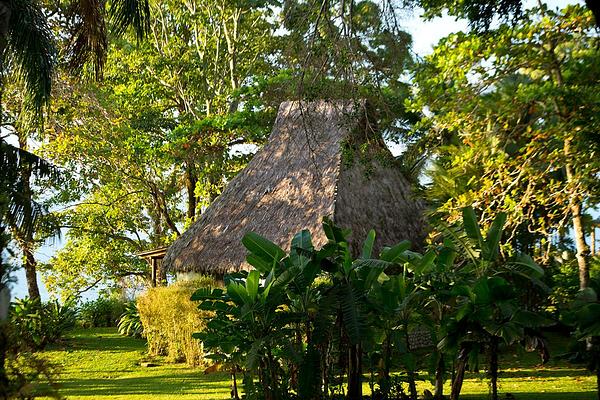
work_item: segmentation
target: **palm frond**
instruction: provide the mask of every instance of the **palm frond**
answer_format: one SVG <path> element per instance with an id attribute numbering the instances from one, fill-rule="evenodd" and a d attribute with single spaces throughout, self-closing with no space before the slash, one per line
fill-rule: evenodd
<path id="1" fill-rule="evenodd" d="M 150 31 L 150 9 L 148 0 L 115 0 L 111 4 L 110 13 L 112 28 L 112 32 L 117 35 L 123 34 L 130 26 L 134 28 L 137 38 L 141 40 Z"/>
<path id="2" fill-rule="evenodd" d="M 360 296 L 349 283 L 342 286 L 340 293 L 340 303 L 345 330 L 352 344 L 358 344 L 361 339 L 361 334 L 363 329 L 361 319 L 359 301 Z"/>
<path id="3" fill-rule="evenodd" d="M 106 20 L 107 11 L 104 0 L 76 0 L 72 5 L 70 14 L 72 21 L 71 44 L 69 48 L 70 67 L 77 71 L 87 63 L 92 63 L 97 79 L 101 76 L 106 59 L 108 47 Z M 150 29 L 150 9 L 148 0 L 115 0 L 109 4 L 108 15 L 111 22 L 111 33 L 117 36 L 122 35 L 131 25 L 134 29 L 138 39 L 142 39 Z"/>
<path id="4" fill-rule="evenodd" d="M 8 3 L 11 10 L 7 35 L 7 45 L 1 57 L 7 61 L 6 67 L 14 69 L 19 79 L 23 81 L 25 88 L 27 105 L 34 111 L 37 116 L 41 115 L 42 107 L 48 103 L 50 99 L 53 73 L 56 62 L 56 50 L 51 30 L 42 9 L 36 0 L 13 0 Z"/>
<path id="5" fill-rule="evenodd" d="M 4 223 L 5 219 L 7 224 L 15 227 L 23 233 L 31 233 L 40 218 L 46 211 L 42 205 L 31 201 L 23 195 L 24 191 L 24 183 L 21 179 L 19 172 L 24 168 L 28 168 L 37 178 L 47 178 L 56 179 L 58 176 L 58 169 L 43 159 L 33 154 L 18 148 L 12 146 L 3 141 L 0 141 L 0 169 L 4 174 L 0 179 L 0 222 Z"/>
<path id="6" fill-rule="evenodd" d="M 108 43 L 105 18 L 104 19 L 105 7 L 103 0 L 77 0 L 72 3 L 68 14 L 71 21 L 70 43 L 67 49 L 67 56 L 69 67 L 75 71 L 80 71 L 88 62 L 92 65 L 97 79 L 101 76 L 103 68 L 105 64 L 108 47 Z"/>

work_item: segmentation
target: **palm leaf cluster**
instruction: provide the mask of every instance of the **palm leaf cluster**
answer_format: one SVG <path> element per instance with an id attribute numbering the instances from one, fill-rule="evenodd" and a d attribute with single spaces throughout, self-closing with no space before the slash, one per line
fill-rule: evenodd
<path id="1" fill-rule="evenodd" d="M 20 171 L 25 168 L 31 170 L 36 177 L 41 179 L 45 178 L 58 179 L 58 172 L 56 168 L 46 161 L 33 154 L 21 149 L 12 146 L 3 141 L 0 144 L 0 170 L 4 171 L 0 179 L 0 224 L 3 228 L 6 222 L 24 232 L 30 232 L 34 227 L 37 221 L 44 211 L 43 206 L 34 202 L 30 202 L 28 198 L 23 195 L 25 182 L 21 179 Z"/>
<path id="2" fill-rule="evenodd" d="M 68 65 L 73 72 L 79 72 L 84 65 L 91 64 L 98 79 L 101 75 L 102 69 L 105 63 L 108 46 L 108 35 L 107 20 L 112 22 L 112 32 L 117 35 L 123 34 L 129 27 L 133 27 L 138 38 L 142 38 L 149 29 L 150 10 L 148 0 L 116 0 L 108 3 L 102 0 L 73 0 L 65 7 L 57 6 L 59 13 L 53 12 L 41 2 L 37 0 L 1 0 L 0 5 L 0 73 L 3 80 L 10 71 L 23 83 L 27 103 L 39 116 L 42 106 L 50 100 L 53 73 L 58 61 L 56 41 L 66 39 L 68 43 L 66 54 Z M 66 32 L 53 33 L 52 19 L 66 19 Z"/>

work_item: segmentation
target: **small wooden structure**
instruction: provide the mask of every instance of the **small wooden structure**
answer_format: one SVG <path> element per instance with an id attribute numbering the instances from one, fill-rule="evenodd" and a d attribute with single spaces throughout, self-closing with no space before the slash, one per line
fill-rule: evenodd
<path id="1" fill-rule="evenodd" d="M 168 247 L 164 246 L 166 247 L 162 247 L 138 253 L 136 255 L 140 257 L 145 259 L 149 264 L 151 268 L 151 281 L 152 287 L 156 287 L 157 283 L 161 283 L 166 281 L 166 272 L 162 266 L 162 261 L 165 255 Z"/>

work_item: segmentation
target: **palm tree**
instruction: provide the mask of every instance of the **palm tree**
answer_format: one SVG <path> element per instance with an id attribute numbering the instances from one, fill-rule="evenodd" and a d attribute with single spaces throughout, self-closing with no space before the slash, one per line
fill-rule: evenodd
<path id="1" fill-rule="evenodd" d="M 53 70 L 56 63 L 56 39 L 50 27 L 43 5 L 37 0 L 0 0 L 0 80 L 8 70 L 13 70 L 24 83 L 27 96 L 35 108 L 39 109 L 50 97 Z M 143 38 L 149 29 L 150 12 L 148 0 L 114 0 L 106 6 L 106 2 L 101 0 L 72 0 L 66 9 L 68 44 L 66 53 L 70 69 L 76 71 L 91 62 L 98 78 L 105 62 L 108 45 L 106 19 L 112 21 L 112 32 L 116 35 L 120 35 L 129 27 L 133 27 L 139 39 Z"/>
<path id="2" fill-rule="evenodd" d="M 25 266 L 30 297 L 39 297 L 39 290 L 37 286 L 36 265 L 33 255 L 33 229 L 41 209 L 32 199 L 31 175 L 45 175 L 49 170 L 49 165 L 34 155 L 25 151 L 28 137 L 27 131 L 42 119 L 44 107 L 50 100 L 54 69 L 57 64 L 56 38 L 50 26 L 47 8 L 39 0 L 0 0 L 0 130 L 3 126 L 4 114 L 2 103 L 5 78 L 9 73 L 21 82 L 24 89 L 25 110 L 33 118 L 19 132 L 20 149 L 13 147 L 0 137 L 0 156 L 3 170 L 14 172 L 2 177 L 1 192 L 7 196 L 0 201 L 0 233 L 3 237 L 0 246 L 0 251 L 6 247 L 7 226 L 9 225 L 26 259 Z M 101 0 L 73 0 L 65 9 L 68 40 L 66 54 L 68 69 L 74 72 L 79 71 L 86 64 L 92 64 L 96 78 L 100 78 L 105 61 L 108 45 L 106 21 L 111 20 L 113 34 L 120 35 L 130 26 L 134 28 L 138 38 L 142 38 L 149 29 L 149 0 L 115 0 L 107 4 Z"/>
<path id="3" fill-rule="evenodd" d="M 4 110 L 2 106 L 4 79 L 7 73 L 11 72 L 22 82 L 27 106 L 35 117 L 42 117 L 42 109 L 50 100 L 53 74 L 57 59 L 57 55 L 54 37 L 42 4 L 35 0 L 0 0 L 0 132 L 3 125 Z M 31 153 L 10 145 L 0 135 L 0 233 L 0 388 L 4 388 L 8 381 L 4 367 L 4 362 L 7 344 L 3 321 L 10 297 L 6 283 L 9 279 L 9 270 L 1 258 L 10 238 L 6 227 L 10 225 L 27 238 L 31 238 L 37 221 L 43 210 L 30 196 L 29 177 L 56 177 L 56 171 L 49 163 Z M 69 8 L 70 36 L 68 52 L 69 66 L 72 70 L 77 70 L 87 63 L 92 63 L 97 77 L 100 77 L 106 56 L 107 42 L 106 15 L 113 19 L 114 34 L 122 34 L 129 26 L 133 26 L 139 39 L 146 34 L 149 26 L 149 0 L 116 0 L 111 2 L 108 14 L 103 0 L 73 0 Z M 31 278 L 34 283 L 36 278 L 34 269 L 32 277 L 28 276 L 28 285 L 33 288 Z"/>

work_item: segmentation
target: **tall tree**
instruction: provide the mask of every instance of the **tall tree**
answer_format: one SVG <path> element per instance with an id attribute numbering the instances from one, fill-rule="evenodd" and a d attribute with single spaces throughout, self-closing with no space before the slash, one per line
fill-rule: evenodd
<path id="1" fill-rule="evenodd" d="M 416 73 L 418 92 L 414 108 L 427 111 L 430 117 L 424 119 L 422 127 L 429 131 L 425 136 L 429 141 L 447 145 L 436 152 L 441 171 L 433 175 L 432 193 L 439 202 L 442 212 L 454 219 L 460 207 L 473 203 L 483 211 L 484 219 L 491 219 L 496 212 L 503 210 L 509 215 L 508 232 L 519 247 L 528 244 L 523 239 L 533 233 L 533 245 L 546 252 L 549 247 L 548 235 L 571 224 L 576 245 L 581 287 L 586 287 L 589 279 L 588 251 L 582 219 L 584 207 L 594 207 L 599 188 L 597 178 L 600 168 L 597 156 L 600 101 L 598 89 L 600 74 L 592 14 L 580 6 L 569 6 L 558 14 L 543 7 L 527 11 L 517 27 L 503 25 L 486 35 L 454 34 L 442 41 Z"/>
<path id="2" fill-rule="evenodd" d="M 106 53 L 107 31 L 105 25 L 105 14 L 113 19 L 115 33 L 121 33 L 130 26 L 134 27 L 139 38 L 145 34 L 149 18 L 147 0 L 115 1 L 110 3 L 109 14 L 106 10 L 106 3 L 86 0 L 73 1 L 67 5 L 60 3 L 46 3 L 34 0 L 1 0 L 0 5 L 0 126 L 10 129 L 17 136 L 20 149 L 25 152 L 29 147 L 30 134 L 38 127 L 50 99 L 53 75 L 57 62 L 56 42 L 66 37 L 69 44 L 67 54 L 71 71 L 76 71 L 90 63 L 99 78 Z M 30 297 L 39 298 L 34 250 L 35 246 L 34 235 L 31 229 L 22 230 L 20 225 L 12 223 L 12 232 L 23 254 Z M 11 185 L 21 185 L 21 195 L 25 203 L 33 204 L 32 170 L 28 164 L 18 164 L 18 180 Z M 12 92 L 13 108 L 5 110 L 4 92 L 8 86 L 20 89 Z M 23 209 L 25 219 L 30 220 L 22 226 L 34 227 L 34 215 L 30 206 Z M 2 136 L 2 152 L 14 151 Z M 11 78 L 11 86 L 5 83 L 6 76 Z M 0 155 L 10 158 L 8 153 Z"/>
<path id="3" fill-rule="evenodd" d="M 77 184 L 66 185 L 55 202 L 69 205 L 68 209 L 56 214 L 61 225 L 69 228 L 66 245 L 51 261 L 45 279 L 52 289 L 62 287 L 73 293 L 100 281 L 112 284 L 124 275 L 141 275 L 146 270 L 135 261 L 134 254 L 144 249 L 167 245 L 215 199 L 224 185 L 247 161 L 250 155 L 236 151 L 236 146 L 263 142 L 272 121 L 276 104 L 263 99 L 267 76 L 274 73 L 272 57 L 277 41 L 270 37 L 275 28 L 269 20 L 271 11 L 261 3 L 186 2 L 171 1 L 153 5 L 149 39 L 138 46 L 132 34 L 115 43 L 109 52 L 102 83 L 78 82 L 66 79 L 56 88 L 60 94 L 52 106 L 53 116 L 47 121 L 45 155 L 68 170 Z"/>

